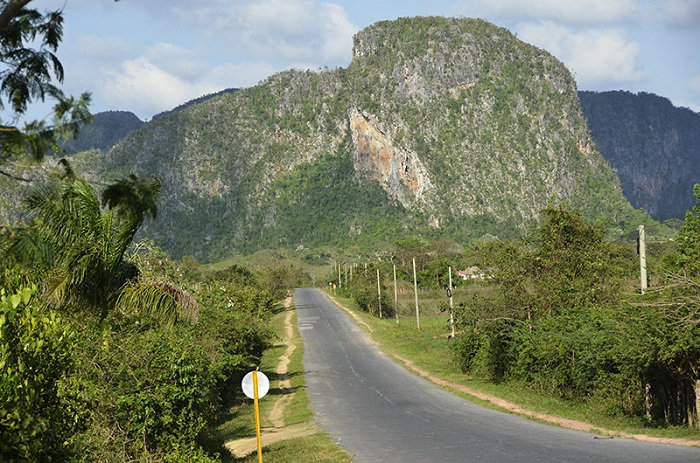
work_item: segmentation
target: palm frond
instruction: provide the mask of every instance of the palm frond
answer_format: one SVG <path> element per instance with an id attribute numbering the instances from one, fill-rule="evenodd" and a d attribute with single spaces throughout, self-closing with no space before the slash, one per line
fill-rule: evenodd
<path id="1" fill-rule="evenodd" d="M 53 257 L 53 253 L 49 245 L 38 235 L 32 229 L 24 228 L 18 228 L 12 230 L 11 236 L 7 236 L 8 242 L 6 258 L 10 259 L 22 266 L 26 268 L 35 269 L 46 269 L 52 267 Z"/>
<path id="2" fill-rule="evenodd" d="M 43 290 L 50 304 L 54 306 L 62 305 L 67 300 L 67 296 L 70 284 L 68 275 L 64 268 L 58 267 L 53 269 L 49 277 L 44 280 L 43 285 Z"/>
<path id="3" fill-rule="evenodd" d="M 171 325 L 179 318 L 187 321 L 193 324 L 197 323 L 199 314 L 197 301 L 190 294 L 167 283 L 158 281 L 147 281 L 129 284 L 122 289 L 117 301 L 117 308 L 125 313 L 139 313 L 163 323 Z"/>

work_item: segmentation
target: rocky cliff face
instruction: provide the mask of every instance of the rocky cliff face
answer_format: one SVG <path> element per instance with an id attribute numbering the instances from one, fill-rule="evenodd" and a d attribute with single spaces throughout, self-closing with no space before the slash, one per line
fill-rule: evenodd
<path id="1" fill-rule="evenodd" d="M 422 200 L 425 192 L 432 188 L 429 176 L 416 153 L 401 147 L 396 147 L 391 136 L 386 131 L 381 129 L 371 116 L 356 108 L 350 108 L 348 116 L 350 129 L 354 146 L 353 159 L 354 168 L 357 173 L 379 183 L 386 192 L 389 200 L 398 201 L 405 207 L 410 208 L 414 202 Z"/>
<path id="2" fill-rule="evenodd" d="M 355 39 L 354 59 L 348 70 L 353 90 L 349 97 L 368 119 L 381 125 L 383 134 L 390 137 L 394 148 L 412 154 L 424 167 L 430 182 L 416 206 L 432 217 L 431 223 L 458 218 L 488 215 L 500 221 L 520 224 L 537 219 L 539 212 L 550 198 L 566 199 L 580 206 L 590 201 L 580 196 L 590 175 L 607 175 L 612 189 L 617 187 L 588 134 L 577 96 L 575 83 L 569 72 L 548 53 L 520 42 L 509 32 L 479 20 L 448 20 L 441 18 L 420 18 L 379 23 L 358 33 Z M 448 209 L 455 217 L 445 217 Z"/>
<path id="3" fill-rule="evenodd" d="M 588 133 L 571 73 L 550 54 L 519 41 L 508 31 L 481 20 L 434 18 L 406 18 L 372 25 L 355 36 L 353 61 L 348 67 L 320 72 L 290 71 L 277 74 L 255 87 L 218 95 L 176 111 L 163 114 L 123 139 L 97 168 L 114 175 L 158 176 L 164 181 L 157 222 L 148 226 L 145 232 L 176 255 L 190 254 L 204 260 L 218 258 L 235 251 L 303 244 L 374 245 L 392 242 L 407 232 L 450 237 L 459 241 L 490 234 L 509 238 L 526 232 L 549 202 L 567 201 L 593 219 L 639 223 L 613 172 L 597 150 Z"/>
<path id="4" fill-rule="evenodd" d="M 662 221 L 673 218 L 683 218 L 696 202 L 693 196 L 693 185 L 700 182 L 700 115 L 686 108 L 675 108 L 668 99 L 646 93 L 634 94 L 617 90 L 616 92 L 580 92 L 580 98 L 592 135 L 605 158 L 619 175 L 625 194 L 634 207 L 646 209 L 655 219 Z"/>

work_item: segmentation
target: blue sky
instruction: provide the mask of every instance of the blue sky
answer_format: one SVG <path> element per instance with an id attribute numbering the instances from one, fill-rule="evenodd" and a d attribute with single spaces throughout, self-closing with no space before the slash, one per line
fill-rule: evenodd
<path id="1" fill-rule="evenodd" d="M 67 72 L 63 87 L 67 94 L 93 93 L 92 111 L 121 110 L 131 111 L 144 120 L 199 96 L 228 88 L 253 86 L 279 71 L 291 68 L 312 69 L 346 67 L 352 58 L 352 34 L 378 21 L 401 17 L 433 15 L 482 18 L 508 29 L 524 41 L 549 51 L 573 71 L 580 90 L 622 90 L 651 92 L 668 98 L 675 104 L 700 112 L 700 0 L 330 0 L 120 0 L 35 0 L 29 5 L 40 10 L 64 8 L 64 40 L 57 52 Z"/>

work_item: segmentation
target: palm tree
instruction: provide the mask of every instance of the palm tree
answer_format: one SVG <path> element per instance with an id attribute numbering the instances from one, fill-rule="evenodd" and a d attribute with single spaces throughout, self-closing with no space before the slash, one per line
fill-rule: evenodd
<path id="1" fill-rule="evenodd" d="M 45 294 L 56 307 L 74 307 L 96 309 L 103 321 L 111 310 L 118 308 L 125 311 L 145 313 L 167 323 L 172 323 L 179 317 L 196 323 L 198 312 L 196 301 L 187 293 L 163 282 L 140 281 L 136 267 L 125 260 L 125 255 L 143 221 L 149 216 L 156 217 L 156 199 L 161 186 L 160 180 L 142 180 L 134 176 L 113 183 L 103 191 L 102 205 L 93 187 L 72 171 L 67 161 L 60 160 L 66 171 L 59 183 L 36 188 L 26 199 L 26 203 L 35 220 L 32 226 L 19 233 L 11 248 L 26 255 L 40 256 L 45 269 L 43 283 Z"/>

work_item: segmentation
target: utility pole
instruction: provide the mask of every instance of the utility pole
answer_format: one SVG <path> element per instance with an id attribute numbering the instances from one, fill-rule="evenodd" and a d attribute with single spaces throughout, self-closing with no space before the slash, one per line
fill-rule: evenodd
<path id="1" fill-rule="evenodd" d="M 379 316 L 380 320 L 382 317 L 381 296 L 380 274 L 379 268 L 377 268 L 377 277 L 378 297 Z"/>
<path id="2" fill-rule="evenodd" d="M 454 313 L 453 308 L 453 297 L 452 274 L 452 268 L 450 265 L 449 270 L 449 285 L 448 292 L 450 311 L 451 338 L 454 339 L 455 335 Z"/>
<path id="3" fill-rule="evenodd" d="M 397 285 L 396 270 L 396 266 L 394 263 L 393 265 L 394 288 L 395 313 L 396 315 L 396 319 L 397 325 L 399 322 L 398 299 Z"/>
<path id="4" fill-rule="evenodd" d="M 413 267 L 414 287 L 415 303 L 416 313 L 417 327 L 419 331 L 420 329 L 420 318 L 418 302 L 417 283 L 417 276 L 416 271 L 415 256 L 413 259 Z"/>
<path id="5" fill-rule="evenodd" d="M 638 242 L 638 252 L 640 259 L 640 271 L 641 289 L 641 293 L 644 294 L 647 287 L 647 278 L 646 257 L 645 232 L 644 225 L 639 225 L 638 229 L 639 233 Z"/>

